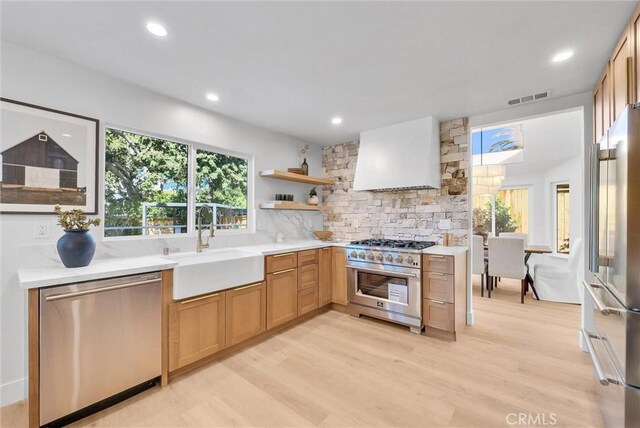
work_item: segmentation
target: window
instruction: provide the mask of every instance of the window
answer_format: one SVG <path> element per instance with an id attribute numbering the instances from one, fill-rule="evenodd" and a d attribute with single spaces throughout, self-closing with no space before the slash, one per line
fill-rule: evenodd
<path id="1" fill-rule="evenodd" d="M 194 231 L 196 223 L 195 211 L 206 205 L 210 207 L 214 216 L 216 229 L 231 230 L 246 230 L 248 226 L 247 217 L 249 174 L 249 159 L 198 149 L 191 145 L 115 129 L 107 128 L 105 136 L 105 237 L 171 234 L 180 234 Z M 212 221 L 208 212 L 202 220 L 208 224 Z M 190 177 L 195 176 L 195 186 L 190 186 Z M 189 188 L 196 190 L 189 193 Z M 189 220 L 190 212 L 194 213 Z"/>
<path id="2" fill-rule="evenodd" d="M 524 162 L 524 142 L 522 124 L 513 125 L 490 128 L 483 128 L 472 132 L 472 153 L 473 165 L 494 165 L 520 163 Z"/>
<path id="3" fill-rule="evenodd" d="M 556 222 L 556 253 L 569 254 L 570 244 L 570 193 L 569 184 L 558 184 L 555 186 Z"/>
<path id="4" fill-rule="evenodd" d="M 520 188 L 516 189 L 500 189 L 495 196 L 489 194 L 473 196 L 473 226 L 474 234 L 481 235 L 486 238 L 490 233 L 496 236 L 503 232 L 513 232 L 528 233 L 528 215 L 529 209 L 527 188 Z"/>

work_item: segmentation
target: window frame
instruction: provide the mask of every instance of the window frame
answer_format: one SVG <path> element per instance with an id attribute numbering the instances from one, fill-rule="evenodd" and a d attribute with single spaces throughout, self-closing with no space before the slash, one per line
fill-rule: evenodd
<path id="1" fill-rule="evenodd" d="M 499 187 L 498 192 L 502 190 L 527 190 L 527 205 L 528 227 L 527 231 L 523 231 L 522 233 L 526 233 L 530 237 L 531 224 L 533 209 L 533 197 L 532 199 L 534 185 L 524 184 L 521 185 L 517 184 L 516 184 Z M 492 197 L 497 198 L 497 194 Z M 495 208 L 495 202 L 494 204 L 494 210 Z"/>
<path id="2" fill-rule="evenodd" d="M 558 249 L 558 199 L 557 201 L 558 193 L 558 186 L 567 186 L 569 195 L 569 209 L 571 213 L 571 183 L 568 181 L 560 181 L 551 183 L 552 212 L 554 220 L 552 233 L 553 237 L 553 255 L 560 257 L 567 257 L 570 255 L 571 239 L 570 213 L 569 216 L 569 249 L 565 252 L 559 252 Z"/>
<path id="3" fill-rule="evenodd" d="M 180 144 L 186 145 L 188 150 L 187 165 L 187 232 L 178 234 L 117 236 L 105 236 L 105 230 L 102 226 L 101 241 L 117 241 L 143 239 L 171 239 L 197 236 L 196 223 L 196 151 L 201 150 L 239 158 L 247 160 L 247 229 L 215 229 L 215 235 L 240 235 L 256 233 L 255 192 L 255 159 L 253 155 L 235 151 L 224 148 L 157 133 L 144 131 L 128 127 L 106 123 L 101 126 L 102 147 L 100 151 L 101 161 L 101 183 L 100 196 L 102 200 L 102 211 L 101 216 L 102 224 L 106 224 L 106 191 L 105 186 L 106 168 L 106 133 L 108 129 L 114 129 L 125 132 L 143 135 Z"/>

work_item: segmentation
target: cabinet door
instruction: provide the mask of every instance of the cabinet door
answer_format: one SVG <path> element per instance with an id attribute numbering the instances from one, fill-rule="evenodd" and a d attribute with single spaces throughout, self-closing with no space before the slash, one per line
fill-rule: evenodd
<path id="1" fill-rule="evenodd" d="M 313 288 L 317 289 L 318 285 L 318 267 L 317 263 L 312 265 L 306 265 L 298 268 L 298 291 L 306 289 Z"/>
<path id="2" fill-rule="evenodd" d="M 454 276 L 452 275 L 436 272 L 424 272 L 422 281 L 423 285 L 423 298 L 433 299 L 450 303 L 454 303 Z"/>
<path id="3" fill-rule="evenodd" d="M 225 296 L 226 304 L 226 346 L 228 347 L 257 335 L 266 330 L 266 284 L 263 282 L 255 284 L 249 285 L 227 291 Z"/>
<path id="4" fill-rule="evenodd" d="M 211 355 L 225 348 L 225 293 L 221 292 L 214 294 L 171 303 L 169 310 L 170 334 L 170 347 L 169 370 L 172 371 Z"/>
<path id="5" fill-rule="evenodd" d="M 427 299 L 423 299 L 423 323 L 428 327 L 447 331 L 454 332 L 454 306 L 453 304 L 435 300 Z"/>
<path id="6" fill-rule="evenodd" d="M 269 273 L 277 272 L 294 268 L 298 266 L 298 253 L 294 252 L 289 252 L 291 253 L 286 253 L 267 256 L 265 261 L 266 267 L 266 272 Z"/>
<path id="7" fill-rule="evenodd" d="M 347 282 L 346 261 L 347 259 L 345 250 L 342 248 L 333 248 L 332 289 L 332 302 L 345 305 L 347 304 Z"/>
<path id="8" fill-rule="evenodd" d="M 298 288 L 297 281 L 297 269 L 294 268 L 283 271 L 271 273 L 267 275 L 267 330 L 294 319 L 297 317 Z"/>
<path id="9" fill-rule="evenodd" d="M 318 262 L 318 250 L 313 249 L 315 250 L 310 250 L 302 251 L 298 252 L 298 266 L 302 266 L 312 264 L 317 264 Z"/>
<path id="10" fill-rule="evenodd" d="M 603 134 L 604 129 L 603 124 L 603 106 L 602 89 L 599 82 L 593 94 L 593 142 L 596 143 L 599 141 Z"/>
<path id="11" fill-rule="evenodd" d="M 315 309 L 318 307 L 318 288 L 308 288 L 298 292 L 298 315 L 302 315 Z"/>
<path id="12" fill-rule="evenodd" d="M 319 306 L 323 306 L 331 303 L 332 297 L 332 249 L 329 247 L 320 249 L 319 254 L 318 275 L 319 301 Z"/>
<path id="13" fill-rule="evenodd" d="M 631 47 L 632 67 L 632 75 L 630 76 L 632 93 L 633 95 L 631 102 L 640 102 L 640 85 L 638 85 L 638 78 L 640 75 L 640 5 L 635 11 L 630 22 L 630 35 L 632 43 Z"/>
<path id="14" fill-rule="evenodd" d="M 628 27 L 624 32 L 619 41 L 610 62 L 611 96 L 612 116 L 612 122 L 616 120 L 627 104 L 629 104 L 630 80 L 629 78 L 630 66 L 629 62 L 631 53 Z"/>
<path id="15" fill-rule="evenodd" d="M 611 125 L 612 121 L 611 94 L 611 81 L 609 75 L 609 70 L 608 67 L 601 80 L 602 101 L 603 121 L 603 134 L 608 130 Z"/>

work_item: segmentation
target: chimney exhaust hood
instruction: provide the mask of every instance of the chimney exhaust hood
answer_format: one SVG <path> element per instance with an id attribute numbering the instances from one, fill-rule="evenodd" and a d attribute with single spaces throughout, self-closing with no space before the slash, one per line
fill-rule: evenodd
<path id="1" fill-rule="evenodd" d="M 441 188 L 440 138 L 439 123 L 433 116 L 423 118 L 362 132 L 360 134 L 360 142 L 353 187 L 354 191 L 377 191 L 405 189 Z"/>

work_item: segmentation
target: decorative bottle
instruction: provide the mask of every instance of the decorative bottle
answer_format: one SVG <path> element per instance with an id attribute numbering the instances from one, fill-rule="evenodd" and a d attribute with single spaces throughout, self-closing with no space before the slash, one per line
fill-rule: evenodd
<path id="1" fill-rule="evenodd" d="M 301 167 L 303 175 L 308 175 L 308 165 L 305 157 L 302 164 L 301 163 Z"/>

